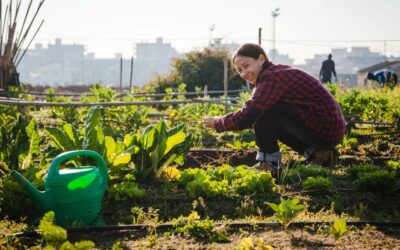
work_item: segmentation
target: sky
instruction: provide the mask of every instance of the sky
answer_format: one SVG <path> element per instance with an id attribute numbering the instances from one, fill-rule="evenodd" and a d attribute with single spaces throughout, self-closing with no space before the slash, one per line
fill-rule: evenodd
<path id="1" fill-rule="evenodd" d="M 70 44 L 74 43 L 86 45 L 86 51 L 95 53 L 97 57 L 114 57 L 115 53 L 122 53 L 124 57 L 130 57 L 134 54 L 134 42 L 155 42 L 156 37 L 161 37 L 181 53 L 207 46 L 210 38 L 222 38 L 224 42 L 244 43 L 249 42 L 258 43 L 258 28 L 262 28 L 262 45 L 266 51 L 272 48 L 272 35 L 273 19 L 270 13 L 278 7 L 280 15 L 275 19 L 275 47 L 281 53 L 287 54 L 298 63 L 303 63 L 306 58 L 311 58 L 318 53 L 329 53 L 332 48 L 349 48 L 353 46 L 370 46 L 373 51 L 398 56 L 400 55 L 400 0 L 140 0 L 46 0 L 36 22 L 36 26 L 42 18 L 46 20 L 33 43 L 54 43 L 55 38 L 61 38 L 64 43 Z M 212 24 L 216 29 L 210 31 Z M 25 4 L 29 1 L 22 0 Z M 39 0 L 33 0 L 37 4 Z"/>

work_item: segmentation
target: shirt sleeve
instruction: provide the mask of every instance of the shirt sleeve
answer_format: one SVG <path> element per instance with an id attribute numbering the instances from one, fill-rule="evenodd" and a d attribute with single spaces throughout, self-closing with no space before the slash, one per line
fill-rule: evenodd
<path id="1" fill-rule="evenodd" d="M 234 130 L 241 130 L 252 127 L 259 117 L 268 110 L 278 101 L 279 101 L 284 92 L 284 91 L 277 82 L 271 81 L 265 81 L 258 83 L 256 88 L 251 97 L 246 101 L 245 106 L 241 109 L 235 112 L 230 113 L 224 116 L 217 118 L 215 125 L 215 128 L 217 132 L 229 131 Z"/>

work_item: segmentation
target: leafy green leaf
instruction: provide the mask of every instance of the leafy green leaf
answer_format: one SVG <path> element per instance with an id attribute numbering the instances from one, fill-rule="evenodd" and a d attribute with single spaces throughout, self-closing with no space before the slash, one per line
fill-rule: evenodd
<path id="1" fill-rule="evenodd" d="M 39 155 L 40 153 L 40 137 L 37 131 L 35 121 L 32 119 L 26 129 L 29 140 L 29 147 L 28 151 L 25 156 L 21 166 L 21 169 L 26 169 L 30 166 L 32 159 L 33 155 Z"/>
<path id="2" fill-rule="evenodd" d="M 116 156 L 116 149 L 117 147 L 115 142 L 113 138 L 109 136 L 105 136 L 104 142 L 105 152 L 105 158 L 108 165 L 110 165 L 113 163 L 114 159 Z"/>
<path id="3" fill-rule="evenodd" d="M 46 129 L 50 135 L 50 137 L 57 147 L 62 151 L 68 151 L 73 150 L 75 149 L 72 142 L 64 131 L 58 128 L 54 127 L 46 127 Z"/>
<path id="4" fill-rule="evenodd" d="M 113 166 L 118 166 L 124 164 L 128 164 L 130 162 L 131 158 L 131 154 L 127 153 L 122 153 L 124 154 L 121 154 L 115 157 L 113 164 Z"/>
<path id="5" fill-rule="evenodd" d="M 75 149 L 80 149 L 82 145 L 81 144 L 79 137 L 79 133 L 76 129 L 75 127 L 74 127 L 70 124 L 65 124 L 63 127 L 63 129 L 66 135 L 68 136 L 72 143 Z"/>
<path id="6" fill-rule="evenodd" d="M 97 145 L 98 139 L 98 130 L 96 130 L 96 128 L 101 118 L 101 114 L 102 108 L 100 107 L 92 107 L 89 112 L 89 114 L 85 122 L 85 136 L 83 142 L 83 148 L 86 149 L 90 149 L 95 150 Z"/>
<path id="7" fill-rule="evenodd" d="M 334 222 L 329 229 L 329 234 L 333 236 L 337 240 L 343 236 L 347 231 L 347 225 L 345 220 L 343 219 L 339 219 L 335 221 Z"/>

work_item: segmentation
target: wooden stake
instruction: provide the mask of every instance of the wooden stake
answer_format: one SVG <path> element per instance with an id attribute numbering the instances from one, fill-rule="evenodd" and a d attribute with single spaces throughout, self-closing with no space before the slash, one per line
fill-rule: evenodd
<path id="1" fill-rule="evenodd" d="M 130 75 L 129 86 L 129 90 L 128 94 L 129 93 L 131 92 L 133 76 L 133 68 L 134 58 L 132 55 L 131 60 Z"/>
<path id="2" fill-rule="evenodd" d="M 123 64 L 123 60 L 121 56 L 120 61 L 120 89 L 119 91 L 121 95 L 122 93 L 122 78 Z M 120 96 L 120 99 L 122 99 L 122 96 Z"/>

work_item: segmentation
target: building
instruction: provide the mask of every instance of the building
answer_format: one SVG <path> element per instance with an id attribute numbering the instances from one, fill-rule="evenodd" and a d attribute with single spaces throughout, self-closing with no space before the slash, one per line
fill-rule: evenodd
<path id="1" fill-rule="evenodd" d="M 354 86 L 358 85 L 358 80 L 357 76 L 359 69 L 367 67 L 375 64 L 380 63 L 385 60 L 385 57 L 379 53 L 374 52 L 370 51 L 369 47 L 351 47 L 349 51 L 347 48 L 338 48 L 332 49 L 330 53 L 335 63 L 335 69 L 338 77 L 338 81 L 343 84 L 349 86 Z M 328 58 L 328 54 L 317 54 L 311 59 L 307 59 L 304 65 L 297 65 L 299 67 L 315 76 L 315 77 L 319 77 L 319 73 L 322 65 L 322 62 Z"/>
<path id="2" fill-rule="evenodd" d="M 276 64 L 281 64 L 293 66 L 294 64 L 294 59 L 290 58 L 288 54 L 282 54 L 278 52 L 279 51 L 275 49 L 275 53 L 273 53 L 274 51 L 274 49 L 270 49 L 267 54 L 269 56 L 274 55 L 274 58 L 273 63 Z"/>
<path id="3" fill-rule="evenodd" d="M 119 86 L 120 82 L 121 66 L 122 61 L 122 83 L 124 87 L 129 85 L 131 71 L 131 58 L 122 59 L 122 53 L 116 53 L 114 58 L 96 58 L 94 53 L 86 53 L 84 45 L 76 44 L 63 44 L 61 39 L 57 38 L 54 44 L 49 44 L 46 49 L 40 44 L 36 44 L 34 49 L 28 50 L 18 68 L 20 75 L 21 82 L 32 84 L 52 86 L 62 86 L 100 83 L 105 85 L 114 86 Z M 179 55 L 177 51 L 168 43 L 164 43 L 162 38 L 157 38 L 155 43 L 142 43 L 136 44 L 136 58 L 133 69 L 132 76 L 133 85 L 140 86 L 147 83 L 154 75 L 162 75 L 168 73 L 171 68 L 171 60 Z"/>
<path id="4" fill-rule="evenodd" d="M 156 38 L 156 43 L 151 43 L 145 42 L 136 44 L 136 58 L 134 66 L 134 75 L 135 83 L 138 83 L 138 85 L 142 85 L 146 83 L 153 77 L 157 75 L 163 75 L 167 73 L 171 70 L 171 61 L 180 54 L 172 47 L 170 43 L 164 43 L 162 37 Z"/>
<path id="5" fill-rule="evenodd" d="M 84 52 L 85 50 L 83 45 L 73 44 L 62 44 L 61 38 L 56 39 L 54 44 L 49 44 L 45 50 L 41 44 L 36 44 L 34 50 L 28 50 L 22 61 L 18 69 L 20 76 L 21 82 L 53 86 L 62 86 L 74 84 L 82 84 L 84 80 L 83 70 L 85 57 Z"/>

